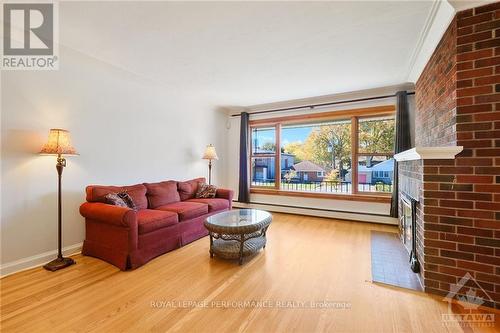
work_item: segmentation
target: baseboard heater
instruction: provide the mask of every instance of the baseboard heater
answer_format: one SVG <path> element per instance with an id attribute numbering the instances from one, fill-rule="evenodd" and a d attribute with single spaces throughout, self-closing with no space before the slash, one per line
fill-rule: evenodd
<path id="1" fill-rule="evenodd" d="M 239 204 L 250 204 L 259 205 L 272 206 L 286 208 L 302 209 L 309 210 L 318 211 L 329 212 L 338 213 L 349 214 L 364 215 L 368 216 L 385 217 L 392 217 L 388 214 L 377 214 L 361 212 L 346 211 L 329 209 L 311 207 L 307 207 L 290 205 L 285 205 L 269 203 L 258 202 L 254 202 L 242 203 L 238 201 L 233 200 L 234 203 Z"/>

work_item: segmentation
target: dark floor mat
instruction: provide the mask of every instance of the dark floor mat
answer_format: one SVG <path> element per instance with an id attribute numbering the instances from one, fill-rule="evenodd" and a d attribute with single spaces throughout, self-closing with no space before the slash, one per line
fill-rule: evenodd
<path id="1" fill-rule="evenodd" d="M 382 283 L 410 289 L 422 291 L 422 288 L 417 276 L 410 268 L 409 261 L 409 255 L 401 242 L 397 233 L 387 232 L 371 231 L 371 252 L 372 278 L 373 282 Z"/>

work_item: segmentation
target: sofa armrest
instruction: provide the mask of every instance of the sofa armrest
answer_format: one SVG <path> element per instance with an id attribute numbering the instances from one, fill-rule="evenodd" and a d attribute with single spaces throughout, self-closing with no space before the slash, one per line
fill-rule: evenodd
<path id="1" fill-rule="evenodd" d="M 80 207 L 80 213 L 83 217 L 100 222 L 117 226 L 127 227 L 131 227 L 137 224 L 136 212 L 129 208 L 111 205 L 103 203 L 95 202 L 84 202 Z"/>
<path id="2" fill-rule="evenodd" d="M 225 199 L 229 201 L 230 209 L 232 206 L 232 201 L 234 193 L 232 190 L 219 188 L 216 192 L 216 198 L 220 198 Z"/>

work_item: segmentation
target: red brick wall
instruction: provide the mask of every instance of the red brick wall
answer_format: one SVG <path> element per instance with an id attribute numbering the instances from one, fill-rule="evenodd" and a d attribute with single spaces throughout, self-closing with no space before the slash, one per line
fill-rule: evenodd
<path id="1" fill-rule="evenodd" d="M 456 83 L 456 40 L 457 33 L 456 20 L 453 20 L 447 30 L 416 84 L 416 91 L 418 92 L 415 96 L 416 105 L 415 124 L 416 131 L 415 140 L 415 146 L 447 146 L 456 144 L 455 127 L 456 101 L 455 97 Z"/>
<path id="2" fill-rule="evenodd" d="M 427 160 L 423 162 L 423 196 L 421 204 L 423 209 L 424 261 L 423 281 L 426 291 L 442 294 L 448 293 L 451 284 L 457 283 L 468 271 L 494 301 L 486 304 L 500 308 L 500 6 L 499 2 L 458 13 L 443 38 L 416 85 L 416 146 L 438 146 L 454 144 L 464 146 L 464 151 L 454 160 Z M 487 297 L 476 285 L 471 284 L 478 294 Z"/>

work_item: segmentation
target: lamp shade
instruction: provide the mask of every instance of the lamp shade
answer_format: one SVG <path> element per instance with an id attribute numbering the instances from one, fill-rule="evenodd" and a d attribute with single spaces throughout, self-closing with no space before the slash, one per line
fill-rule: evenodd
<path id="1" fill-rule="evenodd" d="M 62 129 L 50 129 L 48 140 L 46 144 L 41 148 L 40 154 L 70 155 L 78 155 L 75 148 L 71 144 L 70 134 L 69 131 Z"/>
<path id="2" fill-rule="evenodd" d="M 202 158 L 202 159 L 213 160 L 218 160 L 218 157 L 215 148 L 212 144 L 211 144 L 207 146 L 204 154 Z"/>

